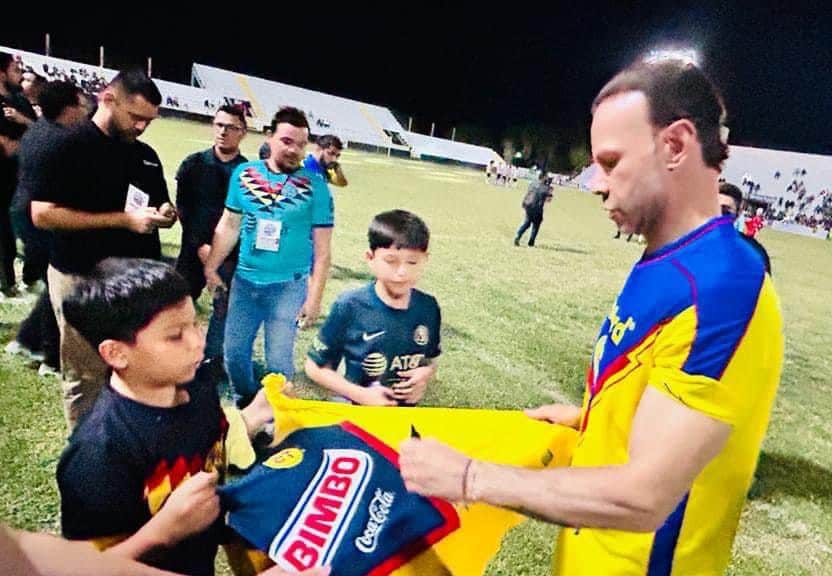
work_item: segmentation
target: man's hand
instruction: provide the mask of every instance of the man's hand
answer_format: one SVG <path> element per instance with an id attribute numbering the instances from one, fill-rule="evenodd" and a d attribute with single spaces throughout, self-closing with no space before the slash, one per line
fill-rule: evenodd
<path id="1" fill-rule="evenodd" d="M 158 208 L 158 213 L 161 217 L 165 219 L 165 223 L 159 225 L 159 227 L 168 228 L 172 227 L 175 223 L 177 221 L 178 215 L 176 208 L 169 202 L 166 202 Z"/>
<path id="2" fill-rule="evenodd" d="M 218 479 L 218 473 L 202 471 L 185 481 L 173 491 L 155 518 L 160 523 L 159 530 L 169 545 L 173 545 L 194 534 L 201 532 L 209 527 L 220 514 L 220 505 L 219 498 L 216 493 L 216 486 Z"/>
<path id="3" fill-rule="evenodd" d="M 206 266 L 204 269 L 204 273 L 206 281 L 206 286 L 212 293 L 216 290 L 228 290 L 224 282 L 215 269 L 212 269 Z"/>
<path id="4" fill-rule="evenodd" d="M 464 499 L 463 483 L 467 480 L 464 476 L 470 459 L 463 454 L 433 439 L 422 440 L 411 438 L 406 440 L 400 445 L 399 460 L 402 478 L 408 491 L 427 496 L 436 496 L 451 501 L 459 502 Z"/>
<path id="5" fill-rule="evenodd" d="M 553 424 L 559 424 L 573 428 L 577 428 L 580 421 L 581 410 L 578 406 L 563 404 L 553 404 L 551 405 L 546 405 L 533 409 L 524 410 L 525 414 L 533 419 L 546 421 Z"/>
<path id="6" fill-rule="evenodd" d="M 413 404 L 418 403 L 423 398 L 428 383 L 432 377 L 435 371 L 432 366 L 423 366 L 410 370 L 398 372 L 398 376 L 406 379 L 397 383 L 392 386 L 395 398 Z"/>
<path id="7" fill-rule="evenodd" d="M 156 228 L 169 226 L 169 219 L 159 214 L 156 208 L 150 207 L 146 207 L 125 213 L 125 228 L 133 232 L 141 234 L 148 234 L 153 232 Z"/>
<path id="8" fill-rule="evenodd" d="M 314 300 L 307 298 L 302 307 L 297 317 L 298 328 L 304 329 L 312 327 L 320 314 L 321 304 L 319 300 Z"/>
<path id="9" fill-rule="evenodd" d="M 396 406 L 397 402 L 395 401 L 393 391 L 385 386 L 379 385 L 372 385 L 365 388 L 361 388 L 357 395 L 353 400 L 362 405 L 373 406 Z"/>
<path id="10" fill-rule="evenodd" d="M 4 117 L 8 120 L 19 124 L 30 125 L 32 122 L 32 120 L 13 107 L 5 106 L 3 110 Z"/>

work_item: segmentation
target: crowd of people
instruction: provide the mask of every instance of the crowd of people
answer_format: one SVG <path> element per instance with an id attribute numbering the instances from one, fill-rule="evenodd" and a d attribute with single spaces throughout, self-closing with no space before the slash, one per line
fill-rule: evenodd
<path id="1" fill-rule="evenodd" d="M 157 115 L 163 96 L 142 71 L 122 71 L 98 93 L 96 109 L 88 116 L 81 92 L 59 81 L 42 88 L 40 120 L 21 94 L 18 63 L 0 54 L 4 118 L 0 119 L 3 183 L 20 182 L 23 243 L 41 251 L 37 278 L 46 285 L 44 311 L 54 323 L 66 421 L 72 433 L 56 470 L 61 499 L 61 531 L 67 539 L 92 541 L 105 554 L 84 557 L 92 573 L 115 573 L 136 559 L 177 574 L 211 574 L 225 525 L 216 486 L 223 481 L 226 441 L 267 432 L 273 414 L 253 368 L 253 344 L 262 327 L 267 371 L 293 378 L 296 333 L 315 326 L 329 274 L 336 208 L 330 187 L 348 184 L 339 162 L 342 144 L 334 135 L 317 139 L 308 155 L 309 123 L 304 112 L 287 106 L 275 112 L 262 158 L 249 161 L 239 150 L 247 131 L 247 111 L 236 105 L 222 105 L 213 117 L 213 146 L 185 157 L 176 172 L 176 199 L 171 203 L 159 155 L 139 138 Z M 777 391 L 783 355 L 782 324 L 776 295 L 761 252 L 737 234 L 729 208 L 720 209 L 719 173 L 728 151 L 720 126 L 726 112 L 716 89 L 698 68 L 678 62 L 637 64 L 616 75 L 595 98 L 591 134 L 603 206 L 623 234 L 643 234 L 647 246 L 604 321 L 592 353 L 583 406 L 549 405 L 527 412 L 530 417 L 577 429 L 580 436 L 569 467 L 531 471 L 474 459 L 432 439 L 413 437 L 400 446 L 401 476 L 410 491 L 461 503 L 480 502 L 517 510 L 562 526 L 555 552 L 555 573 L 564 574 L 709 573 L 724 571 Z M 368 225 L 365 258 L 374 280 L 337 298 L 306 355 L 305 373 L 337 402 L 389 407 L 418 405 L 436 374 L 441 349 L 441 311 L 436 298 L 415 288 L 427 263 L 431 232 L 419 215 L 393 208 L 376 215 Z M 22 574 L 63 542 L 2 531 L 0 542 Z M 514 240 L 516 245 L 530 226 L 533 247 L 552 185 L 542 173 L 522 202 L 526 217 Z M 163 262 L 158 230 L 182 223 L 181 249 L 174 267 Z M 194 303 L 206 287 L 214 294 L 208 336 L 198 327 Z M 220 389 L 227 379 L 236 407 L 220 408 Z M 497 167 L 493 183 L 507 185 L 517 175 Z M 36 354 L 37 346 L 17 337 L 18 346 Z M 96 470 L 96 486 L 89 488 L 89 470 Z"/>

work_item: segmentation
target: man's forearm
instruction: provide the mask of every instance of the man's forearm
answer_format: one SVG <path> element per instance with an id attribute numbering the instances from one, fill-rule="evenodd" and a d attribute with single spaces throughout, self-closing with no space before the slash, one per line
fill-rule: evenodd
<path id="1" fill-rule="evenodd" d="M 91 213 L 54 205 L 48 206 L 33 201 L 31 211 L 33 223 L 39 228 L 50 230 L 62 230 L 69 231 L 94 229 L 123 228 L 127 227 L 127 214 L 123 212 Z"/>
<path id="2" fill-rule="evenodd" d="M 238 232 L 221 221 L 218 225 L 211 241 L 211 250 L 204 267 L 209 270 L 216 271 L 219 267 L 231 253 L 238 240 Z"/>
<path id="3" fill-rule="evenodd" d="M 317 302 L 321 302 L 331 262 L 331 256 L 328 250 L 323 254 L 315 254 L 315 257 L 312 272 L 309 282 L 308 289 L 308 300 Z"/>
<path id="4" fill-rule="evenodd" d="M 467 484 L 469 498 L 518 511 L 550 522 L 575 527 L 588 526 L 642 532 L 655 531 L 666 515 L 659 511 L 649 482 L 635 482 L 631 472 L 626 465 L 600 468 L 576 467 L 536 470 L 505 466 L 477 461 L 470 467 Z"/>

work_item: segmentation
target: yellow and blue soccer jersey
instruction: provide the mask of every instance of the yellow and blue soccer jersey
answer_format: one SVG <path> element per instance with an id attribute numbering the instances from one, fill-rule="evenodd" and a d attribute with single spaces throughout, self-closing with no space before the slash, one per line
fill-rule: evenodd
<path id="1" fill-rule="evenodd" d="M 783 350 L 782 322 L 778 299 L 758 253 L 739 237 L 729 218 L 716 218 L 672 244 L 649 255 L 636 264 L 598 336 L 588 374 L 578 441 L 572 458 L 572 466 L 601 466 L 627 463 L 630 428 L 643 392 L 649 386 L 692 409 L 733 426 L 731 435 L 721 453 L 704 468 L 676 509 L 655 533 L 638 533 L 609 530 L 563 528 L 559 538 L 555 560 L 556 575 L 722 575 L 728 563 L 742 507 L 753 474 L 779 381 Z"/>

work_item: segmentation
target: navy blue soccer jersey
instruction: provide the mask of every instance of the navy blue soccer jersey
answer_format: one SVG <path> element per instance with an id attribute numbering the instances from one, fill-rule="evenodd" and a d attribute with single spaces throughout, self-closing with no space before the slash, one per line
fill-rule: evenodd
<path id="1" fill-rule="evenodd" d="M 341 294 L 332 306 L 330 313 L 308 353 L 309 358 L 319 366 L 329 365 L 335 370 L 344 359 L 346 380 L 366 387 L 376 382 L 389 387 L 405 379 L 398 373 L 426 365 L 441 353 L 440 340 L 441 314 L 436 298 L 416 289 L 412 290 L 410 305 L 404 310 L 391 308 L 382 301 L 375 292 L 375 284 L 371 283 L 364 287 Z"/>
<path id="2" fill-rule="evenodd" d="M 453 506 L 444 500 L 424 497 L 407 491 L 398 468 L 398 455 L 393 449 L 351 422 L 339 425 L 301 429 L 289 435 L 266 460 L 241 480 L 219 489 L 229 526 L 255 548 L 264 552 L 281 567 L 294 572 L 322 566 L 331 566 L 338 576 L 386 576 L 459 527 L 459 518 Z"/>

